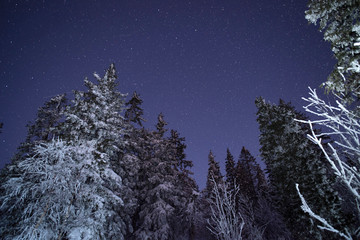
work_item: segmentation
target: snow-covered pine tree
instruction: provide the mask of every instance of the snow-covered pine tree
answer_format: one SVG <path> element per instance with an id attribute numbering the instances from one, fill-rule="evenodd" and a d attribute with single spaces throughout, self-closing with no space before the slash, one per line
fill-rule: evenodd
<path id="1" fill-rule="evenodd" d="M 125 146 L 124 135 L 126 135 L 127 124 L 124 118 L 120 114 L 125 110 L 125 100 L 126 94 L 122 94 L 116 89 L 117 85 L 117 78 L 114 64 L 111 64 L 103 78 L 101 78 L 98 74 L 94 73 L 97 82 L 96 84 L 85 78 L 84 83 L 88 90 L 85 92 L 75 91 L 75 99 L 72 101 L 73 105 L 66 110 L 66 120 L 64 128 L 67 134 L 66 138 L 72 141 L 76 141 L 80 139 L 85 140 L 91 140 L 96 139 L 97 150 L 102 153 L 105 153 L 112 157 L 122 151 Z"/>
<path id="2" fill-rule="evenodd" d="M 141 106 L 143 101 L 140 97 L 140 95 L 134 92 L 131 99 L 126 104 L 127 108 L 125 112 L 125 119 L 128 124 L 128 135 L 126 136 L 127 144 L 125 148 L 125 151 L 119 162 L 121 173 L 119 173 L 122 177 L 124 186 L 126 186 L 123 190 L 124 195 L 123 199 L 126 206 L 127 206 L 124 210 L 127 214 L 128 219 L 130 217 L 131 223 L 128 224 L 129 230 L 126 239 L 133 239 L 133 233 L 136 228 L 135 224 L 137 223 L 136 216 L 139 206 L 139 186 L 138 182 L 139 178 L 140 162 L 140 157 L 143 152 L 142 136 L 145 131 L 137 126 L 143 127 L 143 121 L 147 121 L 143 117 L 143 110 Z"/>
<path id="3" fill-rule="evenodd" d="M 130 225 L 130 223 L 125 224 L 124 220 L 130 221 L 130 216 L 125 217 L 127 204 L 123 205 L 121 197 L 128 192 L 124 190 L 127 186 L 121 184 L 121 177 L 116 173 L 124 173 L 119 162 L 123 160 L 123 154 L 126 143 L 124 136 L 128 128 L 123 118 L 120 113 L 124 107 L 124 95 L 116 90 L 116 74 L 114 65 L 112 64 L 102 79 L 96 74 L 94 74 L 99 83 L 97 85 L 85 79 L 85 84 L 88 88 L 88 92 L 75 92 L 75 98 L 72 105 L 67 107 L 64 112 L 65 118 L 65 122 L 55 129 L 59 130 L 59 135 L 67 142 L 62 145 L 72 146 L 76 149 L 83 145 L 88 142 L 92 143 L 91 148 L 95 148 L 91 151 L 92 159 L 87 156 L 81 159 L 73 159 L 79 161 L 91 161 L 94 171 L 97 176 L 95 189 L 86 193 L 95 196 L 98 190 L 107 189 L 108 193 L 112 193 L 118 200 L 115 205 L 105 199 L 100 201 L 105 203 L 94 208 L 87 206 L 86 210 L 91 212 L 92 215 L 96 216 L 106 209 L 117 214 L 113 215 L 106 215 L 97 217 L 98 224 L 102 225 L 103 229 L 98 237 L 104 236 L 108 239 L 123 239 L 126 231 L 126 225 Z M 94 185 L 93 178 L 88 178 L 86 184 Z M 71 171 L 63 165 L 64 170 L 74 174 L 77 172 Z M 51 161 L 56 162 L 56 157 L 51 157 Z M 9 179 L 9 181 L 19 176 L 15 175 Z M 40 156 L 33 155 L 35 160 Z M 24 208 L 27 208 L 27 202 L 25 202 Z M 92 236 L 90 239 L 99 238 Z M 88 164 L 83 166 L 89 168 Z M 23 163 L 21 160 L 18 165 Z M 113 170 L 117 170 L 115 174 Z"/>
<path id="4" fill-rule="evenodd" d="M 225 161 L 226 179 L 226 183 L 229 189 L 227 190 L 231 191 L 233 190 L 235 182 L 236 182 L 236 173 L 235 162 L 233 156 L 230 151 L 228 147 Z"/>
<path id="5" fill-rule="evenodd" d="M 63 95 L 58 95 L 52 98 L 41 107 L 38 110 L 36 118 L 34 122 L 27 125 L 28 132 L 26 138 L 24 142 L 20 144 L 15 155 L 12 160 L 14 163 L 22 160 L 32 154 L 31 151 L 34 146 L 40 143 L 49 141 L 56 137 L 61 135 L 59 127 L 64 119 L 64 112 L 67 105 L 67 100 L 65 94 L 61 94 Z"/>
<path id="6" fill-rule="evenodd" d="M 194 225 L 195 203 L 196 198 L 198 195 L 198 189 L 197 185 L 195 181 L 191 176 L 193 174 L 190 169 L 193 165 L 192 161 L 186 159 L 185 148 L 186 150 L 185 137 L 180 137 L 178 132 L 174 130 L 171 130 L 169 140 L 171 147 L 174 151 L 170 151 L 176 154 L 172 157 L 175 158 L 177 163 L 175 168 L 177 172 L 178 176 L 175 180 L 175 184 L 177 192 L 176 193 L 179 201 L 175 204 L 175 215 L 174 222 L 172 223 L 177 239 L 190 239 L 194 234 Z"/>
<path id="7" fill-rule="evenodd" d="M 22 174 L 10 176 L 2 186 L 6 193 L 0 197 L 1 203 L 1 211 L 8 216 L 12 216 L 14 210 L 18 217 L 17 225 L 11 225 L 3 217 L 0 228 L 3 239 L 75 239 L 123 239 L 124 223 L 116 211 L 123 203 L 119 195 L 120 190 L 119 185 L 121 178 L 109 168 L 109 159 L 107 154 L 101 153 L 103 158 L 99 159 L 95 158 L 96 146 L 95 141 L 80 141 L 74 142 L 70 145 L 60 140 L 52 140 L 52 141 L 36 145 L 33 150 L 35 154 L 18 163 L 17 166 Z M 21 209 L 21 216 L 17 214 Z"/>
<path id="8" fill-rule="evenodd" d="M 307 216 L 302 211 L 300 207 L 301 203 L 296 191 L 295 183 L 300 182 L 306 183 L 300 191 L 309 199 L 309 205 L 326 216 L 333 223 L 338 226 L 340 224 L 339 201 L 338 195 L 334 188 L 334 180 L 329 176 L 325 161 L 322 154 L 317 147 L 310 140 L 306 141 L 304 139 L 309 132 L 307 126 L 299 123 L 294 119 L 307 119 L 304 115 L 296 111 L 292 106 L 281 101 L 278 105 L 267 103 L 261 98 L 256 98 L 256 104 L 258 111 L 257 113 L 260 132 L 261 155 L 266 164 L 274 204 L 283 216 L 287 225 L 295 239 L 308 238 L 314 238 L 315 235 L 326 234 L 319 231 L 316 226 L 312 226 Z"/>
<path id="9" fill-rule="evenodd" d="M 178 172 L 175 168 L 177 161 L 174 157 L 176 153 L 176 149 L 172 148 L 169 140 L 163 137 L 166 131 L 164 127 L 167 124 L 164 119 L 162 114 L 158 115 L 157 131 L 152 132 L 144 129 L 140 130 L 138 145 L 139 152 L 137 154 L 140 161 L 140 165 L 138 185 L 139 195 L 139 208 L 135 220 L 135 230 L 133 238 L 139 240 L 166 240 L 177 239 L 174 233 L 172 224 L 175 217 L 176 208 L 178 200 L 177 187 L 175 183 L 178 177 Z"/>
<path id="10" fill-rule="evenodd" d="M 41 107 L 38 109 L 37 116 L 34 122 L 27 125 L 28 130 L 26 138 L 24 142 L 22 142 L 18 148 L 16 153 L 12 159 L 11 163 L 1 169 L 0 182 L 0 186 L 1 195 L 5 195 L 5 189 L 3 188 L 3 184 L 15 176 L 20 176 L 22 172 L 21 168 L 18 167 L 18 163 L 35 154 L 34 149 L 36 145 L 50 141 L 54 136 L 60 134 L 58 127 L 63 119 L 64 110 L 66 105 L 66 100 L 65 95 L 59 95 L 52 98 Z M 0 213 L 0 220 L 6 227 L 1 231 L 5 237 L 8 232 L 13 231 L 22 215 L 23 210 L 25 206 L 21 204 L 19 204 L 12 209 L 12 214 Z"/>
<path id="11" fill-rule="evenodd" d="M 334 92 L 341 97 L 348 103 L 360 100 L 360 91 L 358 91 L 360 84 L 360 4 L 358 0 L 310 0 L 308 4 L 309 8 L 306 12 L 306 18 L 310 23 L 317 24 L 319 21 L 320 30 L 324 32 L 324 40 L 331 42 L 332 50 L 338 62 L 334 70 L 327 80 L 323 85 L 329 90 Z M 346 78 L 340 75 L 344 74 Z"/>
<path id="12" fill-rule="evenodd" d="M 68 107 L 66 111 L 66 120 L 63 127 L 66 139 L 71 142 L 75 142 L 79 140 L 95 140 L 96 152 L 100 154 L 94 158 L 102 159 L 104 153 L 110 157 L 110 167 L 123 179 L 123 183 L 117 183 L 122 185 L 121 197 L 125 201 L 124 205 L 119 213 L 126 222 L 126 226 L 130 227 L 127 232 L 132 231 L 131 224 L 131 216 L 134 205 L 133 196 L 129 193 L 133 193 L 131 176 L 135 175 L 137 170 L 136 164 L 137 158 L 131 155 L 125 154 L 128 144 L 127 139 L 131 129 L 129 125 L 121 114 L 125 109 L 125 99 L 126 95 L 118 91 L 117 86 L 118 86 L 115 66 L 112 63 L 102 78 L 94 72 L 94 77 L 98 82 L 94 83 L 85 78 L 84 83 L 87 88 L 86 92 L 75 91 L 75 98 L 72 102 L 72 106 Z M 130 169 L 135 172 L 129 172 Z"/>

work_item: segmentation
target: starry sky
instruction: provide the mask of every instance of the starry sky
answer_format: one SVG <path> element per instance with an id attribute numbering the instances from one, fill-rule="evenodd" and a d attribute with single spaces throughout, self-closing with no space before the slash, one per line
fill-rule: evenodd
<path id="1" fill-rule="evenodd" d="M 38 108 L 55 95 L 65 93 L 71 98 L 73 90 L 85 90 L 83 83 L 85 77 L 92 79 L 94 71 L 102 75 L 111 63 L 115 63 L 118 72 L 119 90 L 130 95 L 135 91 L 142 97 L 147 127 L 153 128 L 159 113 L 163 113 L 170 129 L 176 129 L 187 141 L 187 157 L 194 162 L 193 173 L 201 189 L 205 186 L 207 170 L 207 158 L 210 148 L 215 155 L 215 159 L 224 166 L 227 146 L 237 159 L 243 145 L 260 161 L 258 137 L 259 133 L 256 115 L 255 98 L 261 96 L 276 104 L 279 98 L 291 101 L 299 111 L 304 103 L 300 98 L 308 95 L 308 86 L 316 88 L 325 80 L 335 64 L 329 44 L 324 42 L 317 26 L 309 25 L 304 16 L 308 1 L 294 0 L 171 0 L 167 1 L 71 0 L 0 0 L 0 122 L 4 123 L 0 139 L 0 168 L 9 162 L 19 144 L 26 136 L 26 123 L 34 120 Z"/>

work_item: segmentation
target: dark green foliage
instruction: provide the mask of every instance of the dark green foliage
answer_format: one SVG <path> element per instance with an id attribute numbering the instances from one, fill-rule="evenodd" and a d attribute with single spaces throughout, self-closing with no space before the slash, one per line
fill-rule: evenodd
<path id="1" fill-rule="evenodd" d="M 178 132 L 171 129 L 169 141 L 172 149 L 174 149 L 175 156 L 173 156 L 176 160 L 177 164 L 176 164 L 175 168 L 177 172 L 177 177 L 175 180 L 175 185 L 177 189 L 177 195 L 180 200 L 177 204 L 175 211 L 175 217 L 172 224 L 176 236 L 178 236 L 178 239 L 189 239 L 185 236 L 191 237 L 194 233 L 194 224 L 195 206 L 195 202 L 198 192 L 198 188 L 196 183 L 191 176 L 193 173 L 189 170 L 193 165 L 192 161 L 186 159 L 185 148 L 186 150 L 185 137 L 180 137 Z"/>
<path id="2" fill-rule="evenodd" d="M 234 189 L 234 185 L 236 181 L 236 173 L 235 162 L 233 157 L 229 149 L 227 149 L 227 153 L 225 161 L 226 179 L 226 183 L 230 191 Z"/>
<path id="3" fill-rule="evenodd" d="M 161 112 L 158 116 L 158 121 L 156 125 L 157 133 L 161 138 L 167 130 L 165 127 L 167 124 L 164 120 L 163 118 L 164 118 L 163 114 Z"/>
<path id="4" fill-rule="evenodd" d="M 207 179 L 206 183 L 205 194 L 206 198 L 210 199 L 214 185 L 213 181 L 210 179 L 214 179 L 215 183 L 219 185 L 219 186 L 224 184 L 223 179 L 220 168 L 219 163 L 215 161 L 215 158 L 211 150 L 210 151 L 208 157 L 208 167 L 209 165 Z"/>
<path id="5" fill-rule="evenodd" d="M 252 202 L 255 202 L 257 198 L 256 183 L 257 169 L 255 167 L 259 165 L 255 162 L 255 159 L 245 147 L 243 147 L 240 154 L 238 162 L 236 166 L 236 182 L 240 188 L 240 192 L 241 194 Z"/>
<path id="6" fill-rule="evenodd" d="M 184 151 L 186 147 L 184 138 L 179 137 L 179 134 L 172 129 L 170 138 L 165 137 L 166 130 L 163 126 L 167 125 L 162 114 L 158 116 L 157 131 L 150 131 L 143 129 L 138 130 L 137 137 L 137 152 L 136 154 L 139 159 L 140 166 L 137 185 L 139 200 L 139 207 L 134 219 L 135 225 L 134 239 L 139 239 L 165 239 L 187 239 L 191 234 L 193 227 L 194 204 L 197 187 L 195 181 L 190 177 L 191 173 L 189 169 L 192 165 L 192 161 L 186 160 Z"/>
<path id="7" fill-rule="evenodd" d="M 143 115 L 143 109 L 140 107 L 143 102 L 143 101 L 140 97 L 135 91 L 133 94 L 132 98 L 126 103 L 127 109 L 125 112 L 125 118 L 128 122 L 132 122 L 139 125 L 141 128 L 143 125 L 142 121 L 147 121 L 142 117 Z"/>
<path id="8" fill-rule="evenodd" d="M 338 205 L 339 201 L 337 194 L 333 187 L 334 183 L 333 179 L 329 176 L 327 169 L 327 163 L 323 157 L 321 150 L 305 137 L 309 132 L 308 126 L 298 123 L 295 119 L 306 120 L 305 116 L 297 111 L 290 105 L 281 100 L 279 105 L 270 104 L 265 102 L 263 98 L 256 98 L 256 105 L 258 109 L 257 118 L 260 128 L 260 133 L 261 155 L 266 164 L 271 190 L 272 200 L 277 208 L 283 216 L 295 239 L 310 238 L 320 234 L 319 230 L 315 226 L 311 226 L 309 217 L 305 215 L 300 208 L 301 204 L 300 200 L 295 188 L 295 183 L 299 183 L 302 186 L 301 191 L 314 211 L 327 219 L 331 219 L 334 225 L 339 225 L 339 209 Z"/>

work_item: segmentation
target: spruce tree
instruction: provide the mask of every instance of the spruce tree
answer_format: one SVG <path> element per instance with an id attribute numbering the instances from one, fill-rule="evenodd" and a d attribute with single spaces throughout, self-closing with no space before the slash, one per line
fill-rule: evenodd
<path id="1" fill-rule="evenodd" d="M 28 132 L 25 141 L 20 144 L 10 164 L 1 169 L 1 174 L 0 179 L 1 185 L 0 190 L 3 196 L 6 195 L 4 187 L 6 181 L 12 181 L 14 177 L 22 176 L 24 170 L 18 166 L 19 163 L 36 154 L 34 150 L 35 146 L 49 142 L 53 138 L 58 137 L 60 134 L 58 127 L 61 123 L 61 121 L 64 116 L 64 111 L 66 104 L 66 100 L 65 95 L 59 95 L 52 98 L 41 107 L 38 109 L 37 116 L 34 122 L 27 125 Z M 18 204 L 12 208 L 12 213 L 8 214 L 5 209 L 3 213 L 0 213 L 0 220 L 4 225 L 5 227 L 2 232 L 4 236 L 8 236 L 7 233 L 10 233 L 17 225 L 19 220 L 22 216 L 23 210 L 27 207 L 23 204 Z"/>
<path id="2" fill-rule="evenodd" d="M 233 156 L 228 148 L 227 149 L 227 153 L 225 161 L 226 179 L 226 183 L 230 191 L 234 189 L 234 184 L 236 181 L 236 173 L 235 162 Z"/>
<path id="3" fill-rule="evenodd" d="M 207 198 L 211 198 L 212 192 L 214 186 L 214 182 L 219 186 L 223 185 L 224 184 L 223 179 L 220 168 L 219 163 L 215 161 L 215 157 L 212 152 L 211 149 L 208 156 L 208 171 L 206 184 L 205 193 L 205 197 Z M 212 180 L 213 178 L 214 180 L 213 182 Z"/>
<path id="4" fill-rule="evenodd" d="M 171 239 L 175 239 L 172 223 L 175 216 L 177 202 L 179 201 L 177 191 L 175 184 L 178 174 L 175 168 L 177 161 L 174 157 L 176 153 L 176 149 L 172 148 L 170 142 L 162 136 L 167 131 L 163 128 L 167 124 L 164 119 L 161 113 L 158 118 L 157 131 L 150 131 L 143 129 L 140 130 L 139 139 L 138 143 L 140 152 L 138 152 L 140 163 L 138 186 L 139 194 L 139 207 L 135 221 L 135 229 L 134 238 L 139 240 L 148 239 L 160 240 Z"/>
<path id="5" fill-rule="evenodd" d="M 52 98 L 41 107 L 38 110 L 36 118 L 34 122 L 27 125 L 27 135 L 25 141 L 20 144 L 15 155 L 12 160 L 14 163 L 22 160 L 32 154 L 32 148 L 36 145 L 41 143 L 48 142 L 54 138 L 61 137 L 62 133 L 59 128 L 62 124 L 64 116 L 64 112 L 67 105 L 67 100 L 65 94 L 61 94 L 63 95 L 58 95 Z"/>
<path id="6" fill-rule="evenodd" d="M 178 132 L 171 129 L 169 141 L 171 145 L 171 149 L 176 151 L 172 151 L 175 155 L 172 157 L 176 159 L 176 163 L 175 169 L 178 176 L 175 180 L 175 185 L 177 190 L 176 193 L 179 200 L 175 206 L 175 215 L 174 222 L 172 223 L 177 239 L 189 239 L 194 233 L 194 225 L 195 203 L 196 198 L 198 194 L 198 189 L 197 185 L 195 181 L 191 175 L 193 174 L 190 169 L 193 165 L 192 161 L 186 159 L 185 148 L 186 150 L 185 138 L 180 136 Z"/>
<path id="7" fill-rule="evenodd" d="M 117 210 L 123 203 L 119 195 L 121 178 L 109 168 L 109 158 L 104 154 L 102 159 L 96 159 L 95 141 L 80 141 L 69 144 L 61 140 L 52 140 L 52 141 L 36 145 L 33 150 L 35 154 L 26 158 L 17 164 L 20 174 L 11 176 L 2 185 L 5 194 L 0 197 L 1 204 L 0 211 L 5 214 L 1 217 L 0 229 L 3 239 L 40 239 L 123 239 L 124 222 L 119 218 Z M 12 222 L 15 215 L 17 219 L 16 225 Z"/>
<path id="8" fill-rule="evenodd" d="M 295 239 L 320 237 L 320 232 L 315 226 L 311 226 L 309 219 L 303 212 L 300 207 L 301 203 L 296 191 L 295 183 L 303 183 L 303 188 L 300 190 L 309 201 L 308 203 L 318 212 L 331 219 L 333 224 L 338 225 L 340 224 L 337 192 L 333 190 L 334 181 L 329 175 L 327 170 L 325 161 L 321 152 L 316 146 L 305 137 L 309 132 L 307 126 L 301 124 L 294 119 L 307 119 L 304 115 L 298 112 L 289 104 L 287 104 L 282 101 L 277 105 L 267 103 L 261 98 L 256 98 L 256 105 L 258 109 L 257 113 L 260 132 L 261 156 L 265 162 L 273 198 L 273 202 L 284 218 Z"/>
<path id="9" fill-rule="evenodd" d="M 338 62 L 334 70 L 328 79 L 328 81 L 323 84 L 329 91 L 333 91 L 344 99 L 348 103 L 360 100 L 360 95 L 359 91 L 355 91 L 360 87 L 360 12 L 360 4 L 358 0 L 344 0 L 340 1 L 336 0 L 310 0 L 308 4 L 309 8 L 306 12 L 306 18 L 310 23 L 317 24 L 319 21 L 320 31 L 324 31 L 324 40 L 331 42 L 332 50 Z"/>
<path id="10" fill-rule="evenodd" d="M 125 112 L 125 118 L 128 122 L 132 122 L 139 125 L 141 128 L 143 125 L 142 121 L 147 121 L 142 117 L 143 115 L 143 110 L 141 107 L 141 103 L 142 105 L 143 101 L 140 97 L 135 91 L 132 96 L 132 97 L 126 104 L 127 108 Z"/>
<path id="11" fill-rule="evenodd" d="M 94 73 L 97 83 L 93 83 L 87 79 L 83 81 L 88 90 L 86 92 L 76 91 L 72 106 L 67 109 L 66 114 L 67 116 L 64 128 L 66 132 L 66 138 L 72 141 L 83 139 L 89 140 L 96 139 L 96 144 L 99 152 L 107 153 L 111 156 L 115 156 L 125 148 L 124 136 L 127 134 L 126 129 L 128 128 L 123 116 L 119 115 L 125 110 L 125 94 L 120 93 L 116 88 L 117 86 L 117 78 L 114 64 L 111 64 L 102 79 L 98 74 Z"/>
<path id="12" fill-rule="evenodd" d="M 209 221 L 211 221 L 212 212 L 211 211 L 211 201 L 213 201 L 215 196 L 213 195 L 214 182 L 219 186 L 224 187 L 223 177 L 221 173 L 219 163 L 215 161 L 215 157 L 210 149 L 208 156 L 208 170 L 206 184 L 205 189 L 202 190 L 200 195 L 197 199 L 196 204 L 196 216 L 195 221 L 196 237 L 200 239 L 207 239 L 212 240 L 217 238 L 211 233 L 212 232 L 208 229 L 209 225 Z"/>
<path id="13" fill-rule="evenodd" d="M 96 73 L 97 85 L 85 79 L 85 86 L 89 88 L 87 92 L 75 92 L 75 98 L 70 106 L 63 110 L 63 97 L 59 97 L 49 105 L 57 111 L 42 110 L 39 119 L 29 129 L 30 134 L 27 139 L 29 150 L 35 154 L 20 155 L 11 165 L 11 169 L 19 169 L 13 172 L 22 174 L 13 174 L 5 181 L 9 189 L 5 197 L 6 202 L 12 204 L 18 196 L 11 189 L 12 184 L 28 187 L 34 186 L 44 193 L 53 189 L 62 182 L 66 182 L 73 200 L 64 196 L 64 202 L 59 201 L 59 206 L 54 210 L 47 212 L 46 201 L 58 201 L 59 195 L 48 193 L 43 198 L 31 196 L 25 190 L 21 197 L 19 204 L 14 208 L 18 212 L 31 210 L 34 201 L 38 201 L 38 205 L 43 207 L 44 218 L 53 218 L 53 213 L 63 213 L 65 203 L 69 209 L 74 209 L 76 215 L 72 214 L 73 222 L 78 221 L 83 226 L 67 225 L 68 218 L 57 220 L 52 227 L 46 226 L 44 231 L 54 231 L 61 237 L 72 239 L 82 238 L 87 239 L 102 238 L 111 239 L 124 239 L 130 221 L 130 215 L 125 211 L 129 205 L 123 201 L 128 186 L 122 182 L 125 170 L 120 168 L 125 165 L 118 162 L 126 160 L 128 165 L 135 158 L 124 158 L 126 142 L 124 138 L 129 128 L 120 113 L 124 108 L 124 95 L 116 90 L 116 74 L 114 65 L 112 64 L 102 79 Z M 31 216 L 25 215 L 24 220 L 24 225 L 30 229 L 35 226 Z M 40 238 L 51 239 L 39 232 L 34 238 Z M 59 136 L 62 140 L 47 142 L 55 136 Z M 57 230 L 63 226 L 68 226 L 65 230 Z M 66 121 L 58 122 L 59 116 Z M 83 206 L 83 208 L 78 208 L 75 203 Z M 53 186 L 47 181 L 53 181 Z M 33 171 L 37 167 L 41 170 Z M 75 177 L 78 173 L 82 177 Z M 29 176 L 24 179 L 22 175 Z M 89 221 L 83 222 L 83 218 Z M 43 168 L 47 170 L 42 173 Z M 72 187 L 76 188 L 74 193 Z M 55 226 L 60 223 L 62 226 Z"/>
<path id="14" fill-rule="evenodd" d="M 129 229 L 123 229 L 123 235 L 126 232 L 132 232 L 131 223 L 131 217 L 136 201 L 134 201 L 135 194 L 133 191 L 134 184 L 133 177 L 137 170 L 137 157 L 125 153 L 128 146 L 128 142 L 130 127 L 121 114 L 125 109 L 125 95 L 118 91 L 117 87 L 118 85 L 116 71 L 114 64 L 111 64 L 102 77 L 95 73 L 96 84 L 86 79 L 83 81 L 88 91 L 75 91 L 75 98 L 72 102 L 72 105 L 66 109 L 66 120 L 62 128 L 66 140 L 70 142 L 76 142 L 80 140 L 95 141 L 96 150 L 95 154 L 98 154 L 95 159 L 102 159 L 105 154 L 109 156 L 110 166 L 122 179 L 122 183 L 116 183 L 122 185 L 121 197 L 125 202 L 119 211 L 119 214 L 126 224 Z"/>
<path id="15" fill-rule="evenodd" d="M 253 203 L 256 201 L 257 197 L 256 187 L 255 183 L 256 177 L 256 165 L 255 159 L 245 147 L 243 147 L 240 154 L 239 159 L 236 166 L 236 181 L 239 186 L 240 190 L 240 193 L 248 199 Z"/>

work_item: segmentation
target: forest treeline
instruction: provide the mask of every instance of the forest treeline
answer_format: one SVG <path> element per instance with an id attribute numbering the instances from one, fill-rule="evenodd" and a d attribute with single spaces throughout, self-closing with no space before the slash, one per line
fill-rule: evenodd
<path id="1" fill-rule="evenodd" d="M 161 112 L 153 129 L 145 129 L 141 96 L 135 92 L 129 98 L 119 91 L 115 67 L 112 63 L 102 77 L 95 73 L 95 81 L 84 79 L 85 91 L 75 91 L 70 101 L 64 94 L 54 97 L 39 108 L 36 119 L 29 124 L 26 139 L 20 145 L 10 163 L 0 171 L 0 234 L 2 239 L 115 239 L 144 240 L 199 239 L 360 239 L 360 175 L 359 170 L 360 164 L 359 77 L 360 27 L 358 1 L 312 0 L 305 17 L 312 23 L 320 22 L 326 40 L 330 42 L 338 62 L 334 71 L 323 85 L 337 100 L 334 107 L 318 98 L 315 90 L 311 90 L 305 109 L 316 118 L 311 119 L 283 100 L 276 104 L 259 97 L 255 99 L 259 127 L 260 156 L 266 167 L 264 172 L 250 152 L 243 146 L 237 159 L 227 148 L 224 175 L 211 150 L 208 156 L 208 174 L 205 188 L 200 190 L 192 176 L 191 168 L 194 164 L 185 155 L 186 140 L 179 132 L 168 128 L 165 116 Z"/>
<path id="2" fill-rule="evenodd" d="M 125 101 L 126 96 L 117 90 L 115 65 L 111 64 L 104 77 L 95 76 L 97 83 L 84 80 L 87 92 L 74 91 L 74 100 L 69 102 L 64 95 L 56 96 L 39 108 L 36 120 L 28 126 L 28 135 L 11 162 L 1 173 L 1 234 L 6 239 L 216 239 L 209 229 L 212 215 L 212 204 L 216 199 L 213 192 L 214 183 L 232 193 L 235 185 L 239 187 L 236 197 L 237 201 L 237 211 L 244 219 L 245 223 L 242 235 L 243 239 L 310 239 L 317 235 L 330 239 L 330 234 L 319 230 L 301 208 L 301 201 L 295 189 L 295 183 L 302 183 L 301 193 L 309 200 L 310 206 L 340 228 L 357 223 L 348 198 L 340 195 L 340 187 L 333 176 L 320 149 L 305 136 L 311 132 L 307 125 L 295 119 L 306 120 L 306 116 L 293 108 L 290 104 L 280 100 L 279 104 L 270 104 L 260 97 L 256 99 L 257 113 L 260 132 L 261 157 L 266 164 L 266 175 L 249 151 L 243 147 L 237 161 L 228 149 L 225 163 L 226 169 L 225 177 L 221 172 L 219 164 L 210 150 L 208 157 L 208 175 L 205 189 L 199 190 L 191 172 L 192 162 L 185 157 L 186 140 L 175 130 L 168 130 L 164 115 L 160 113 L 154 130 L 144 128 L 142 102 L 140 95 L 134 92 L 129 100 Z"/>

